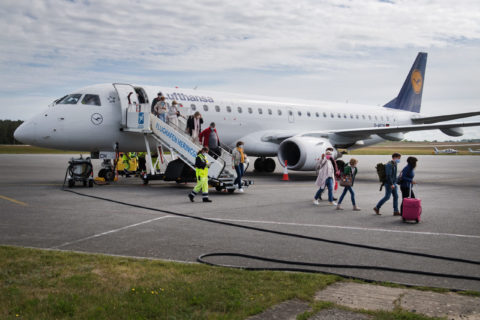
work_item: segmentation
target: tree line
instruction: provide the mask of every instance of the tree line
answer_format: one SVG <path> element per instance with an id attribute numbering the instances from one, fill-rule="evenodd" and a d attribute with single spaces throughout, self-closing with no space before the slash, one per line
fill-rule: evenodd
<path id="1" fill-rule="evenodd" d="M 0 144 L 22 144 L 22 143 L 14 139 L 14 131 L 24 122 L 21 120 L 14 121 L 10 120 L 0 120 Z"/>

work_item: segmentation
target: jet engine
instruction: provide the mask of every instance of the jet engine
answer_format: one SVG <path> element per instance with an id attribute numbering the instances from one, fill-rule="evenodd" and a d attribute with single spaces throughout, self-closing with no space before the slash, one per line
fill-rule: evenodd
<path id="1" fill-rule="evenodd" d="M 315 170 L 315 166 L 317 159 L 319 159 L 328 147 L 333 147 L 327 139 L 314 137 L 302 136 L 296 136 L 285 140 L 280 144 L 277 155 L 279 160 L 282 165 L 287 161 L 287 169 L 306 171 Z M 336 150 L 334 148 L 333 156 L 337 158 Z"/>

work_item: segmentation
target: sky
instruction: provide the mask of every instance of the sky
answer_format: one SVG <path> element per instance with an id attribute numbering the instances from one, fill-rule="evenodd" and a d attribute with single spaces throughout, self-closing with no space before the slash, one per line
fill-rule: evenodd
<path id="1" fill-rule="evenodd" d="M 210 90 L 259 95 L 363 104 L 382 106 L 397 95 L 418 52 L 429 52 L 423 92 L 422 113 L 429 115 L 480 111 L 480 1 L 476 0 L 408 0 L 358 1 L 336 0 L 245 0 L 241 1 L 213 0 L 152 1 L 148 0 L 1 0 L 0 8 L 0 119 L 25 120 L 46 108 L 53 100 L 87 85 L 118 82 Z M 415 140 L 452 139 L 439 131 L 409 133 L 406 138 Z M 464 138 L 480 138 L 480 128 L 466 128 Z M 460 121 L 480 121 L 479 116 Z"/>

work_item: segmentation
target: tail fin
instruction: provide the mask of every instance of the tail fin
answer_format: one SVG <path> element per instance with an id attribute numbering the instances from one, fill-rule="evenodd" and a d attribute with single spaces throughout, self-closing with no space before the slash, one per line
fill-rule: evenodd
<path id="1" fill-rule="evenodd" d="M 387 108 L 398 109 L 418 113 L 420 112 L 421 104 L 427 57 L 427 53 L 419 52 L 415 61 L 412 66 L 408 75 L 397 97 L 383 106 Z"/>

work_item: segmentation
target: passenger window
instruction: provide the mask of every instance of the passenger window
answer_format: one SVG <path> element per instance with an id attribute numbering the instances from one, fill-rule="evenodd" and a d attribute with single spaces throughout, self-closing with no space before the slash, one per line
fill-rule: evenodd
<path id="1" fill-rule="evenodd" d="M 350 118 L 353 119 L 354 119 L 354 118 L 353 114 L 350 114 Z"/>
<path id="2" fill-rule="evenodd" d="M 334 119 L 334 114 L 333 113 L 330 114 L 332 119 L 333 117 Z"/>
<path id="3" fill-rule="evenodd" d="M 368 116 L 369 120 L 373 120 L 372 119 L 371 115 Z"/>
<path id="4" fill-rule="evenodd" d="M 232 111 L 231 107 L 229 106 L 226 107 L 227 112 L 231 113 Z"/>
<path id="5" fill-rule="evenodd" d="M 362 115 L 362 117 L 365 121 L 366 118 L 365 115 Z"/>
<path id="6" fill-rule="evenodd" d="M 216 105 L 215 107 L 215 111 L 218 112 L 220 112 L 220 106 Z"/>
<path id="7" fill-rule="evenodd" d="M 237 108 L 238 113 L 242 113 L 242 108 L 240 107 Z"/>
<path id="8" fill-rule="evenodd" d="M 355 116 L 356 119 L 359 119 L 359 115 L 357 113 Z"/>
<path id="9" fill-rule="evenodd" d="M 282 111 L 279 109 L 278 108 L 277 112 L 280 117 L 282 115 Z"/>
<path id="10" fill-rule="evenodd" d="M 326 118 L 327 116 L 326 112 L 323 112 L 323 117 Z"/>
<path id="11" fill-rule="evenodd" d="M 259 114 L 263 114 L 263 109 L 259 108 L 258 107 L 258 112 Z"/>
<path id="12" fill-rule="evenodd" d="M 289 111 L 289 115 L 292 116 L 293 116 L 293 112 L 291 111 Z"/>
<path id="13" fill-rule="evenodd" d="M 376 119 L 374 120 L 378 120 L 377 116 L 373 117 Z"/>
<path id="14" fill-rule="evenodd" d="M 338 118 L 341 118 L 341 114 L 339 112 L 337 115 Z"/>
<path id="15" fill-rule="evenodd" d="M 253 111 L 253 110 L 250 106 L 248 109 L 248 113 L 250 113 L 250 115 Z"/>
<path id="16" fill-rule="evenodd" d="M 196 111 L 196 105 L 194 104 L 192 104 L 190 108 L 191 108 L 191 111 Z"/>
<path id="17" fill-rule="evenodd" d="M 346 113 L 345 115 L 344 113 L 343 116 L 346 120 L 347 116 Z"/>
<path id="18" fill-rule="evenodd" d="M 87 105 L 92 105 L 101 106 L 100 99 L 98 95 L 88 94 L 86 94 L 83 99 L 81 103 Z"/>
<path id="19" fill-rule="evenodd" d="M 311 113 L 309 112 L 307 112 L 307 116 L 310 117 L 311 115 Z"/>
<path id="20" fill-rule="evenodd" d="M 83 94 L 71 94 L 67 96 L 57 103 L 60 104 L 77 104 L 77 103 L 80 99 L 82 95 Z"/>
<path id="21" fill-rule="evenodd" d="M 320 116 L 318 112 L 315 113 L 315 114 L 317 118 Z"/>
<path id="22" fill-rule="evenodd" d="M 209 108 L 208 109 L 208 105 L 204 105 L 203 107 L 204 111 L 206 111 L 207 112 Z"/>
<path id="23" fill-rule="evenodd" d="M 296 112 L 298 113 L 298 116 L 301 116 L 302 115 L 301 111 Z"/>
<path id="24" fill-rule="evenodd" d="M 272 110 L 270 109 L 268 109 L 268 114 L 271 115 L 272 115 Z"/>
<path id="25" fill-rule="evenodd" d="M 390 120 L 388 116 L 386 117 L 387 121 L 391 121 Z"/>

